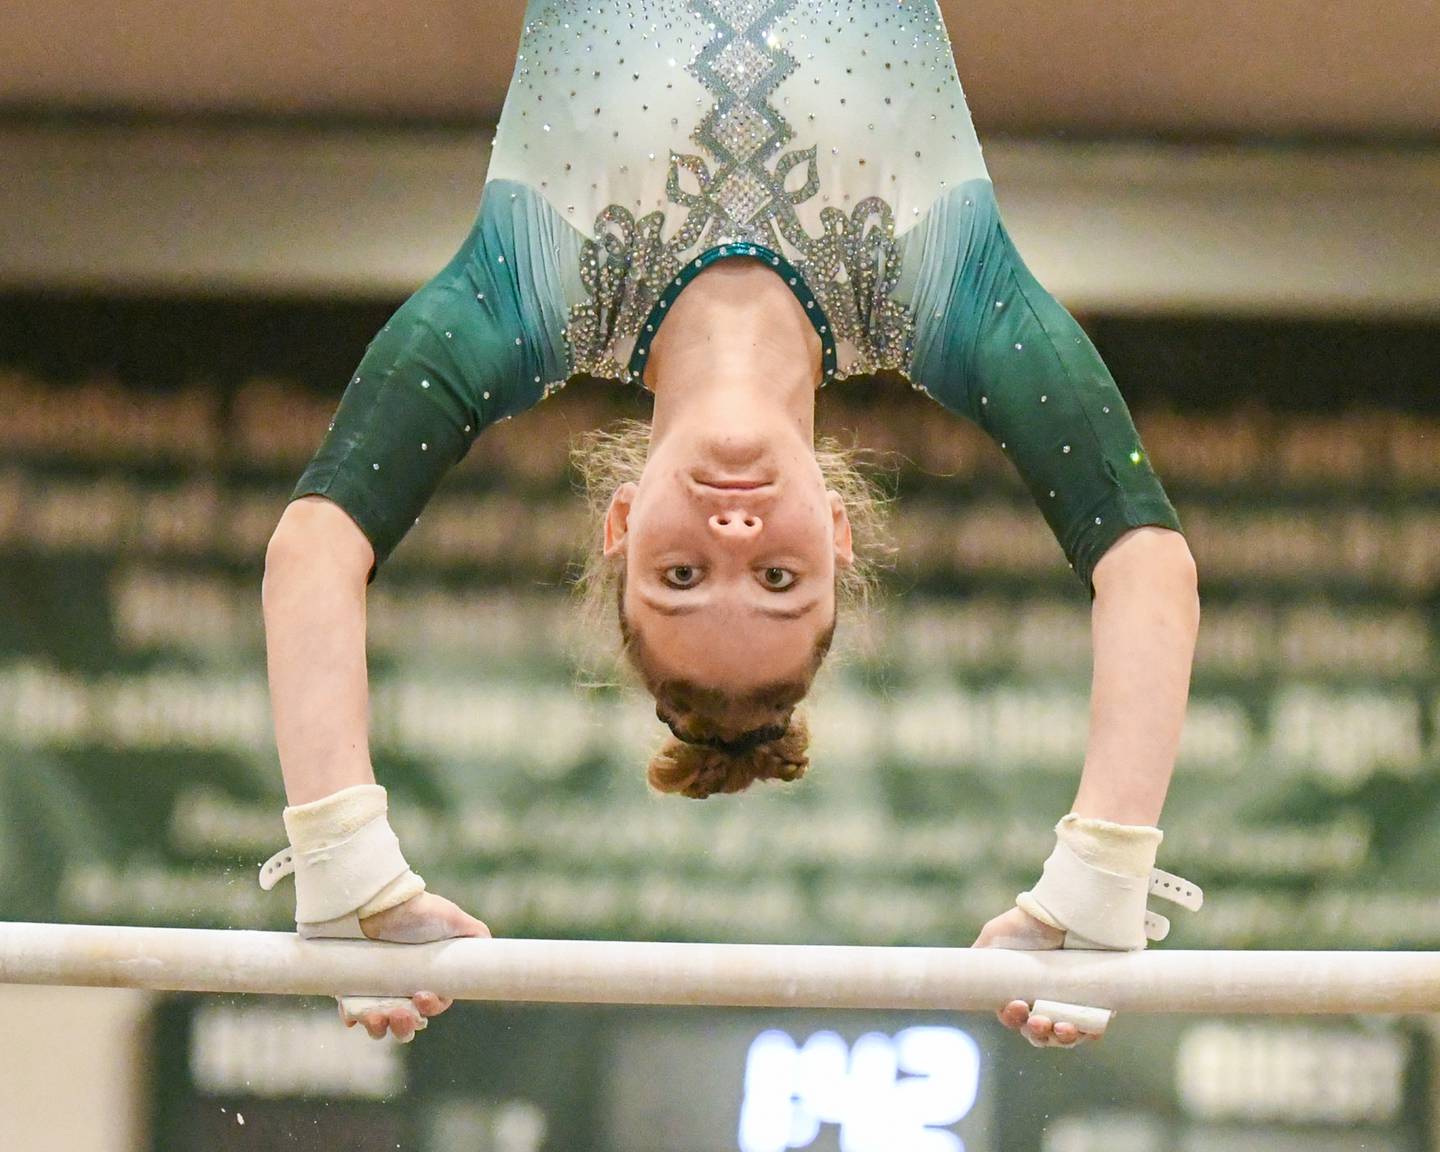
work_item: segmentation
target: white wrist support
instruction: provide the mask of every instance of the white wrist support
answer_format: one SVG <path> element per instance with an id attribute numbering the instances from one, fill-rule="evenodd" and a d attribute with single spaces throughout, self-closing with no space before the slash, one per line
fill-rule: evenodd
<path id="1" fill-rule="evenodd" d="M 269 891 L 284 875 L 294 872 L 297 926 L 315 926 L 340 919 L 357 921 L 344 935 L 359 935 L 357 919 L 376 914 L 424 891 L 424 881 L 410 870 L 388 821 L 386 792 L 380 785 L 357 785 L 311 803 L 285 808 L 284 821 L 291 846 L 272 857 L 261 869 L 260 886 Z"/>
<path id="2" fill-rule="evenodd" d="M 1147 911 L 1146 898 L 1152 893 L 1194 910 L 1200 908 L 1203 896 L 1197 887 L 1152 866 L 1163 835 L 1157 827 L 1124 825 L 1069 814 L 1056 825 L 1057 845 L 1045 865 L 1041 880 L 1028 892 L 1018 895 L 1016 902 L 1024 911 L 1067 934 L 1063 946 L 1068 949 L 1141 950 L 1148 939 L 1161 940 L 1169 931 L 1167 918 Z"/>

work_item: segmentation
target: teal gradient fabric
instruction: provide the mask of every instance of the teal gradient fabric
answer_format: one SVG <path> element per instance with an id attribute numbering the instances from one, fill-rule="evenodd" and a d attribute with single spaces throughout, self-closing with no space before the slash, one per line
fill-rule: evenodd
<path id="1" fill-rule="evenodd" d="M 1180 528 L 1113 379 L 1078 325 L 1029 273 L 1005 230 L 956 70 L 949 36 L 934 0 L 686 0 L 669 3 L 531 0 L 474 228 L 450 263 L 406 302 L 371 344 L 340 403 L 330 432 L 291 495 L 325 495 L 349 511 L 375 547 L 377 568 L 408 531 L 442 478 L 490 423 L 522 413 L 579 374 L 639 383 L 647 349 L 680 291 L 716 259 L 753 258 L 787 280 L 822 339 L 821 384 L 886 369 L 986 430 L 1014 463 L 1079 578 L 1088 585 L 1098 559 L 1128 528 L 1149 524 Z"/>

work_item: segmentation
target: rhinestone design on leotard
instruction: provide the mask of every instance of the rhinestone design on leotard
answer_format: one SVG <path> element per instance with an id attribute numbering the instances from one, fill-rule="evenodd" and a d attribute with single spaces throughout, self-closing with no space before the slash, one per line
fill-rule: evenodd
<path id="1" fill-rule="evenodd" d="M 799 65 L 770 29 L 796 6 L 797 0 L 688 0 L 685 6 L 714 32 L 686 69 L 713 96 L 714 104 L 689 135 L 703 154 L 671 152 L 665 192 L 670 203 L 686 210 L 682 224 L 667 237 L 663 210 L 637 216 L 622 204 L 607 205 L 595 219 L 595 239 L 585 245 L 580 273 L 590 299 L 572 308 L 567 331 L 574 370 L 621 379 L 635 374 L 610 355 L 617 342 L 637 336 L 680 269 L 716 246 L 752 242 L 784 254 L 803 277 L 831 326 L 831 341 L 844 341 L 853 352 L 836 376 L 906 366 L 914 333 L 913 316 L 892 296 L 900 274 L 894 208 L 881 196 L 868 196 L 847 212 L 830 206 L 820 210 L 821 233 L 812 236 L 795 210 L 821 192 L 815 144 L 776 155 L 796 136 L 793 126 L 775 107 L 771 96 Z"/>

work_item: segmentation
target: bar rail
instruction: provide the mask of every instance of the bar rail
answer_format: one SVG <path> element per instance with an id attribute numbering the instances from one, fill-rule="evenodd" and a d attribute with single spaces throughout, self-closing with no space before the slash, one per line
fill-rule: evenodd
<path id="1" fill-rule="evenodd" d="M 426 989 L 459 999 L 566 1003 L 894 1009 L 992 1010 L 1012 999 L 1053 999 L 1131 1012 L 1288 1014 L 1440 1012 L 1440 952 L 1203 951 L 1161 950 L 1134 953 L 1052 952 L 931 948 L 493 939 L 456 939 L 422 946 L 350 941 L 304 941 L 291 933 L 0 922 L 0 983 L 93 986 L 224 993 L 406 995 Z"/>

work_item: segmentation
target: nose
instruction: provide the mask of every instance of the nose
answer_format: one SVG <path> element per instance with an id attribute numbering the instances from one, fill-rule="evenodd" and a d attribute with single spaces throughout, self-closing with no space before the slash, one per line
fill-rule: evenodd
<path id="1" fill-rule="evenodd" d="M 714 533 L 722 538 L 740 540 L 754 538 L 761 530 L 764 524 L 758 514 L 738 509 L 719 511 L 708 518 L 709 527 Z"/>

